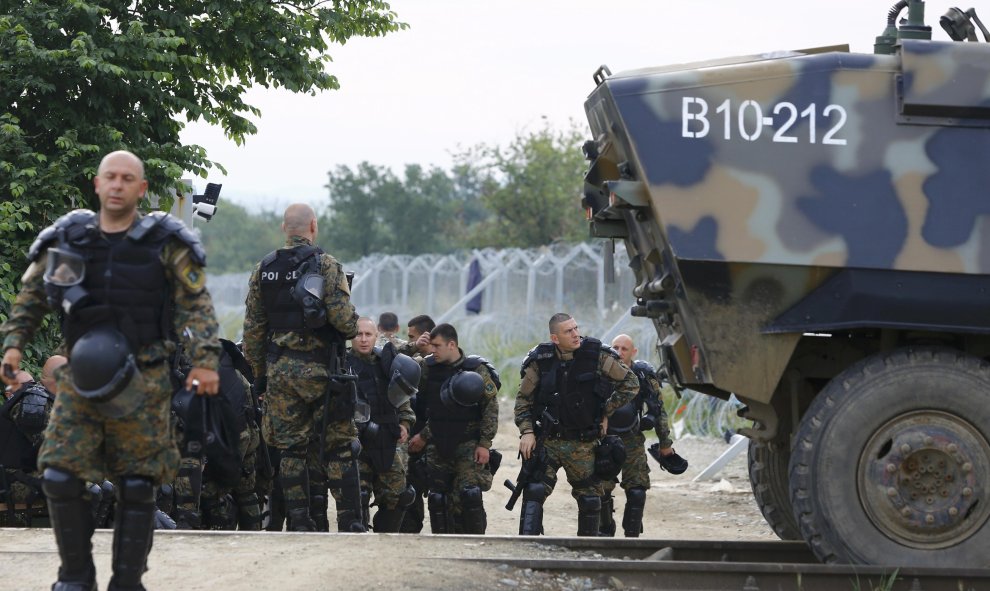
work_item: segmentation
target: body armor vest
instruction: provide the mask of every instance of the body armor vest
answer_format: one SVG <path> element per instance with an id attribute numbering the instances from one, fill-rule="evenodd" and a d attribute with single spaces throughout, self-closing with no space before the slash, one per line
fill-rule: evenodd
<path id="1" fill-rule="evenodd" d="M 348 364 L 353 372 L 358 378 L 357 385 L 359 396 L 367 401 L 371 410 L 370 421 L 361 434 L 362 458 L 370 464 L 377 473 L 387 472 L 394 462 L 397 441 L 401 433 L 397 410 L 386 397 L 389 381 L 380 359 L 376 354 L 374 363 L 366 363 L 351 352 L 348 356 Z"/>
<path id="2" fill-rule="evenodd" d="M 441 457 L 450 458 L 459 443 L 480 438 L 480 433 L 478 429 L 467 430 L 467 423 L 474 421 L 478 421 L 482 418 L 480 404 L 469 407 L 454 406 L 448 407 L 442 403 L 440 393 L 443 383 L 463 368 L 437 363 L 432 356 L 426 359 L 427 375 L 425 390 L 419 394 L 425 397 L 431 432 L 431 442 L 435 444 Z"/>
<path id="3" fill-rule="evenodd" d="M 527 360 L 533 360 L 537 363 L 540 376 L 539 389 L 536 394 L 536 416 L 542 415 L 545 408 L 559 422 L 556 428 L 559 432 L 549 434 L 566 439 L 585 439 L 597 437 L 604 409 L 604 404 L 611 392 L 611 384 L 599 375 L 598 367 L 602 346 L 599 340 L 585 337 L 580 346 L 573 354 L 573 360 L 563 362 L 556 353 L 554 343 L 544 343 L 536 347 Z"/>
<path id="4" fill-rule="evenodd" d="M 300 266 L 312 256 L 319 256 L 324 251 L 314 246 L 300 246 L 296 247 L 280 249 L 272 252 L 263 259 L 260 266 L 260 286 L 262 303 L 268 317 L 268 333 L 278 330 L 301 331 L 306 330 L 301 306 L 293 299 L 291 291 L 302 274 Z"/>
<path id="5" fill-rule="evenodd" d="M 0 466 L 12 470 L 21 470 L 29 473 L 37 470 L 37 461 L 38 447 L 34 446 L 32 442 L 17 426 L 11 415 L 15 405 L 20 403 L 22 393 L 18 393 L 0 408 Z"/>
<path id="6" fill-rule="evenodd" d="M 76 339 L 98 325 L 114 325 L 126 336 L 132 347 L 138 348 L 164 340 L 171 329 L 171 296 L 160 257 L 165 244 L 174 236 L 189 247 L 193 261 L 201 265 L 205 264 L 205 254 L 197 238 L 176 218 L 162 212 L 156 212 L 143 217 L 124 236 L 109 241 L 99 230 L 97 213 L 87 210 L 76 210 L 63 216 L 52 225 L 41 232 L 29 252 L 29 260 L 35 260 L 43 250 L 57 241 L 85 258 L 85 276 L 81 285 L 90 295 L 93 303 L 63 318 L 63 334 L 69 351 Z M 51 294 L 56 302 L 61 301 L 61 294 Z"/>

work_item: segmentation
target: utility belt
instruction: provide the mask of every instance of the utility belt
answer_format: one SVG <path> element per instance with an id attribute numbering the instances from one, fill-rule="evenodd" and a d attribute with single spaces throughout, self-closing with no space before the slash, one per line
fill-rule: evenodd
<path id="1" fill-rule="evenodd" d="M 590 442 L 600 439 L 600 429 L 596 426 L 586 429 L 575 429 L 562 427 L 558 425 L 550 425 L 546 438 L 553 440 L 560 440 Z"/>
<path id="2" fill-rule="evenodd" d="M 329 359 L 330 353 L 329 349 L 325 347 L 321 347 L 311 350 L 303 351 L 292 349 L 272 343 L 268 343 L 267 352 L 267 361 L 271 363 L 282 357 L 286 357 L 306 361 L 312 361 Z"/>

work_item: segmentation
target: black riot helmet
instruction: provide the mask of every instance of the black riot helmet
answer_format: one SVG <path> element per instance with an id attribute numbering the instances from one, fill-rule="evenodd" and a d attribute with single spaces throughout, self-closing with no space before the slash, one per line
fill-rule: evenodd
<path id="1" fill-rule="evenodd" d="M 391 380 L 388 387 L 387 396 L 391 404 L 397 408 L 417 394 L 421 373 L 421 367 L 410 357 L 404 354 L 397 354 L 392 360 L 390 371 Z"/>
<path id="2" fill-rule="evenodd" d="M 74 389 L 83 397 L 95 403 L 100 412 L 112 418 L 119 418 L 133 412 L 141 403 L 143 396 L 141 375 L 127 340 L 121 332 L 112 327 L 102 326 L 89 331 L 76 340 L 71 350 L 69 362 Z"/>
<path id="3" fill-rule="evenodd" d="M 623 434 L 632 431 L 637 430 L 639 425 L 639 413 L 635 406 L 630 402 L 622 406 L 615 410 L 608 420 L 608 434 Z"/>
<path id="4" fill-rule="evenodd" d="M 475 405 L 480 401 L 484 391 L 484 380 L 478 373 L 471 371 L 461 371 L 445 381 L 441 387 L 440 397 L 443 404 L 448 407 L 453 407 L 457 406 L 468 407 Z"/>
<path id="5" fill-rule="evenodd" d="M 310 329 L 322 328 L 327 323 L 326 312 L 326 307 L 324 303 L 324 278 L 319 272 L 319 255 L 317 254 L 307 259 L 297 270 L 300 276 L 296 283 L 291 289 L 292 298 L 302 309 L 303 320 L 306 327 Z"/>

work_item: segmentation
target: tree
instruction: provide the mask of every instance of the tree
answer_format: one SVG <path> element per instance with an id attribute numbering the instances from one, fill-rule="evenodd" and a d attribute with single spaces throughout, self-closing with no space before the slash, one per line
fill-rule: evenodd
<path id="1" fill-rule="evenodd" d="M 534 247 L 561 240 L 578 241 L 587 237 L 587 228 L 580 206 L 580 190 L 587 165 L 580 149 L 582 135 L 573 125 L 570 130 L 559 131 L 547 126 L 532 133 L 520 134 L 506 147 L 482 146 L 462 155 L 461 160 L 474 160 L 489 177 L 483 184 L 482 202 L 492 215 L 479 228 L 473 246 Z"/>
<path id="2" fill-rule="evenodd" d="M 284 236 L 280 230 L 281 215 L 271 211 L 252 213 L 243 207 L 232 202 L 224 202 L 222 214 L 216 216 L 208 223 L 197 224 L 206 252 L 211 274 L 228 273 L 250 271 L 257 262 L 272 250 L 281 247 L 284 241 Z"/>
<path id="3" fill-rule="evenodd" d="M 343 164 L 328 174 L 328 188 L 330 196 L 329 211 L 320 222 L 320 241 L 327 243 L 331 253 L 340 260 L 351 260 L 377 252 L 384 252 L 383 245 L 389 243 L 383 218 L 382 200 L 397 201 L 397 197 L 388 197 L 401 192 L 401 184 L 391 171 L 385 167 L 362 162 L 353 170 Z"/>
<path id="4" fill-rule="evenodd" d="M 96 204 L 90 186 L 100 154 L 125 147 L 143 158 L 152 193 L 166 196 L 185 171 L 204 176 L 213 163 L 201 146 L 181 144 L 178 136 L 186 121 L 202 120 L 222 127 L 229 138 L 239 144 L 257 130 L 246 116 L 262 114 L 244 101 L 244 93 L 253 85 L 310 93 L 339 87 L 337 79 L 325 70 L 330 43 L 342 43 L 353 36 L 380 36 L 404 27 L 386 2 L 375 0 L 96 0 L 37 0 L 32 2 L 0 0 L 0 157 L 0 215 L 15 215 L 17 221 L 0 225 L 0 236 L 9 252 L 24 252 L 34 233 L 71 208 Z M 5 319 L 24 260 L 17 256 L 10 269 L 0 268 L 0 320 Z"/>

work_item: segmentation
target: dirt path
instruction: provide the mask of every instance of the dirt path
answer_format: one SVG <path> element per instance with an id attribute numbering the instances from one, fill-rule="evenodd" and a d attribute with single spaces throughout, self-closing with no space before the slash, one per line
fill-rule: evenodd
<path id="1" fill-rule="evenodd" d="M 575 591 L 594 588 L 589 580 L 557 577 L 499 566 L 486 566 L 449 559 L 485 556 L 525 557 L 558 556 L 561 552 L 537 543 L 494 538 L 483 542 L 455 537 L 388 535 L 158 532 L 145 581 L 148 589 L 278 589 L 282 590 L 345 589 L 571 589 Z M 775 540 L 753 500 L 747 477 L 745 453 L 735 458 L 719 476 L 725 481 L 696 483 L 690 480 L 728 447 L 723 441 L 684 437 L 674 446 L 692 465 L 686 473 L 676 477 L 660 470 L 651 458 L 652 486 L 647 498 L 644 537 L 674 539 Z M 7 530 L 0 530 L 0 590 L 37 590 L 47 588 L 55 578 L 58 562 L 54 539 L 49 530 Z M 491 536 L 517 534 L 519 505 L 512 514 L 504 509 L 510 493 L 500 483 L 506 478 L 515 479 L 520 464 L 515 456 L 519 434 L 512 423 L 504 423 L 495 444 L 506 455 L 493 489 L 485 498 Z M 576 506 L 561 470 L 558 487 L 545 505 L 545 532 L 552 536 L 571 536 L 576 532 Z M 106 587 L 110 572 L 111 536 L 107 530 L 94 535 L 94 550 L 101 589 Z M 618 490 L 616 519 L 620 522 L 625 499 Z"/>

